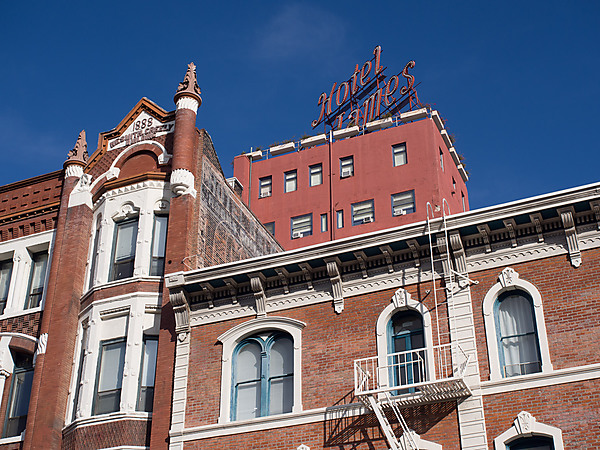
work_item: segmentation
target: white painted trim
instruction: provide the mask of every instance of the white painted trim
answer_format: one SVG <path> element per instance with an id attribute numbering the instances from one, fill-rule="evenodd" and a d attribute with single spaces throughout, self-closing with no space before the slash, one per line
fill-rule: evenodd
<path id="1" fill-rule="evenodd" d="M 554 450 L 564 450 L 562 431 L 558 428 L 538 422 L 531 414 L 525 411 L 521 411 L 515 420 L 512 427 L 494 439 L 494 450 L 506 450 L 507 446 L 514 440 L 524 437 L 532 437 L 536 436 L 553 438 Z"/>
<path id="2" fill-rule="evenodd" d="M 483 311 L 488 353 L 490 380 L 498 380 L 503 378 L 501 372 L 494 314 L 494 306 L 497 299 L 501 294 L 514 290 L 521 290 L 529 294 L 533 301 L 533 306 L 534 318 L 536 326 L 542 366 L 542 373 L 552 372 L 553 368 L 551 363 L 541 295 L 535 286 L 531 283 L 521 279 L 516 271 L 510 268 L 505 268 L 501 273 L 498 281 L 486 294 L 483 301 Z"/>
<path id="3" fill-rule="evenodd" d="M 24 440 L 24 438 L 26 430 L 24 430 L 21 435 L 12 437 L 0 438 L 0 445 L 2 445 L 20 442 Z"/>
<path id="4" fill-rule="evenodd" d="M 376 325 L 377 353 L 379 367 L 387 367 L 388 343 L 388 325 L 394 314 L 400 311 L 415 311 L 422 315 L 424 333 L 424 338 L 427 357 L 427 368 L 430 379 L 435 379 L 435 367 L 433 359 L 433 342 L 431 316 L 426 306 L 422 303 L 413 299 L 409 292 L 399 287 L 391 299 L 391 303 L 385 307 L 378 317 Z M 388 370 L 381 370 L 378 375 L 381 385 L 387 386 L 389 382 L 389 375 Z"/>
<path id="5" fill-rule="evenodd" d="M 146 450 L 150 448 L 151 447 L 141 446 L 131 446 L 123 445 L 125 446 L 121 446 L 106 448 L 98 449 L 101 450 Z"/>
<path id="6" fill-rule="evenodd" d="M 600 378 L 600 363 L 590 365 L 561 369 L 546 373 L 541 372 L 533 374 L 504 378 L 498 380 L 488 381 L 481 382 L 482 395 L 489 395 L 521 390 L 535 388 L 539 388 L 561 384 L 578 382 Z"/>
<path id="7" fill-rule="evenodd" d="M 232 375 L 232 355 L 237 344 L 247 337 L 261 331 L 278 330 L 288 333 L 293 338 L 294 352 L 294 402 L 291 413 L 298 413 L 302 411 L 302 351 L 302 330 L 307 324 L 297 320 L 283 317 L 268 316 L 253 319 L 238 325 L 220 335 L 217 340 L 223 344 L 221 379 L 221 398 L 219 424 L 230 422 L 231 387 Z"/>

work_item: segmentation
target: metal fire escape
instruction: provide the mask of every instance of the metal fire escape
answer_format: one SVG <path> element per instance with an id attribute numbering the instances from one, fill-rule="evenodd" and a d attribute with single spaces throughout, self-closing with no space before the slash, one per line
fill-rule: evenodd
<path id="1" fill-rule="evenodd" d="M 418 450 L 416 439 L 402 415 L 401 408 L 431 403 L 464 399 L 472 394 L 464 380 L 464 376 L 470 358 L 457 343 L 450 342 L 449 336 L 444 339 L 440 334 L 438 292 L 443 291 L 450 307 L 454 302 L 453 292 L 458 278 L 460 283 L 474 282 L 453 269 L 446 222 L 447 201 L 443 199 L 441 230 L 432 230 L 433 208 L 428 201 L 427 206 L 427 226 L 429 241 L 432 291 L 434 295 L 437 336 L 437 344 L 424 348 L 354 360 L 355 394 L 367 408 L 375 414 L 382 430 L 392 450 Z M 402 434 L 398 437 L 388 418 L 396 419 Z M 433 237 L 438 232 L 440 238 L 436 245 L 440 257 L 435 260 Z M 442 262 L 442 274 L 437 273 L 435 264 Z M 455 326 L 451 316 L 449 327 Z"/>

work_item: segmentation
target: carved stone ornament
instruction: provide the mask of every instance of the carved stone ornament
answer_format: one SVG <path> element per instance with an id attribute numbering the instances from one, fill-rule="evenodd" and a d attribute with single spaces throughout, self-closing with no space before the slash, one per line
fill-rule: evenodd
<path id="1" fill-rule="evenodd" d="M 182 195 L 189 194 L 196 198 L 196 191 L 194 187 L 194 183 L 195 179 L 194 175 L 189 171 L 185 169 L 180 168 L 172 171 L 170 180 L 170 184 L 172 192 L 176 195 Z"/>
<path id="2" fill-rule="evenodd" d="M 411 299 L 411 294 L 403 288 L 399 288 L 395 293 L 391 300 L 396 308 L 406 307 L 408 303 Z"/>
<path id="3" fill-rule="evenodd" d="M 504 288 L 512 286 L 516 283 L 519 278 L 519 274 L 513 269 L 508 267 L 503 270 L 499 276 L 498 280 L 502 287 Z"/>
<path id="4" fill-rule="evenodd" d="M 296 450 L 310 450 L 310 447 L 306 446 L 308 445 L 302 444 L 296 448 L 298 449 Z"/>
<path id="5" fill-rule="evenodd" d="M 579 247 L 579 242 L 574 219 L 574 209 L 571 207 L 558 209 L 565 233 L 567 245 L 572 266 L 576 268 L 580 266 L 582 262 L 581 253 Z"/>
<path id="6" fill-rule="evenodd" d="M 64 164 L 65 168 L 66 167 L 71 164 L 75 164 L 83 166 L 87 163 L 88 158 L 86 137 L 85 130 L 82 130 L 79 135 L 73 149 L 69 151 L 67 159 Z"/>
<path id="7" fill-rule="evenodd" d="M 169 300 L 172 305 L 176 324 L 175 329 L 177 336 L 179 342 L 183 342 L 187 339 L 190 329 L 190 316 L 189 305 L 186 292 L 182 289 L 179 289 L 169 293 Z"/>
<path id="8" fill-rule="evenodd" d="M 334 305 L 334 309 L 337 314 L 339 314 L 343 311 L 344 307 L 343 290 L 342 281 L 337 260 L 333 259 L 328 259 L 330 260 L 326 260 L 328 276 L 329 276 L 332 288 L 333 301 Z"/>
<path id="9" fill-rule="evenodd" d="M 256 304 L 256 311 L 257 317 L 262 317 L 266 316 L 266 296 L 264 288 L 264 277 L 259 273 L 250 275 L 251 287 L 253 291 Z"/>
<path id="10" fill-rule="evenodd" d="M 525 435 L 532 432 L 534 426 L 536 421 L 535 417 L 529 413 L 525 411 L 521 411 L 517 416 L 514 422 L 515 428 L 519 435 Z"/>
<path id="11" fill-rule="evenodd" d="M 183 81 L 179 85 L 176 92 L 174 99 L 175 103 L 177 103 L 178 99 L 182 97 L 191 97 L 195 99 L 200 106 L 202 100 L 200 96 L 201 92 L 199 87 L 197 83 L 196 70 L 196 65 L 192 62 L 188 64 L 188 68 L 185 76 Z"/>
<path id="12" fill-rule="evenodd" d="M 33 364 L 35 365 L 35 362 L 38 356 L 46 353 L 47 344 L 48 338 L 48 333 L 43 333 L 39 337 L 33 360 Z"/>

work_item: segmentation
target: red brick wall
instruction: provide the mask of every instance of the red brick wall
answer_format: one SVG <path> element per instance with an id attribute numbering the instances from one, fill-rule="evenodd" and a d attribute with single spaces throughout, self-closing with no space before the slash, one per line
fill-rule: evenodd
<path id="1" fill-rule="evenodd" d="M 524 411 L 531 413 L 539 422 L 562 429 L 565 449 L 600 449 L 600 434 L 599 430 L 600 416 L 600 380 L 592 380 L 579 382 L 484 396 L 484 405 L 487 428 L 488 443 L 492 449 L 493 439 L 511 427 L 518 413 Z"/>
<path id="2" fill-rule="evenodd" d="M 62 449 L 67 450 L 79 450 L 105 448 L 121 446 L 148 446 L 150 441 L 150 421 L 140 420 L 118 420 L 111 422 L 86 426 L 67 430 L 63 435 Z"/>
<path id="3" fill-rule="evenodd" d="M 42 313 L 40 311 L 33 313 L 20 315 L 15 317 L 11 317 L 0 321 L 0 332 L 13 332 L 26 334 L 37 338 Z"/>
<path id="4" fill-rule="evenodd" d="M 567 255 L 541 259 L 534 261 L 508 265 L 519 273 L 520 278 L 534 284 L 541 294 L 549 346 L 551 362 L 555 370 L 600 362 L 600 316 L 597 307 L 600 301 L 600 249 L 582 251 L 583 262 L 579 268 L 573 268 Z M 489 380 L 489 365 L 482 306 L 485 295 L 496 282 L 503 267 L 471 273 L 470 277 L 480 283 L 471 287 L 481 380 Z"/>

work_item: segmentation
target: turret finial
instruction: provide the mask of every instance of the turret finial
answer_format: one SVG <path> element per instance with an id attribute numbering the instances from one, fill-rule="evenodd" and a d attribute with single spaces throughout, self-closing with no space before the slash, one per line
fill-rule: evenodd
<path id="1" fill-rule="evenodd" d="M 73 149 L 68 152 L 68 156 L 65 162 L 65 166 L 68 164 L 78 164 L 84 166 L 88 159 L 87 146 L 85 130 L 82 130 L 79 134 L 77 140 Z"/>
<path id="2" fill-rule="evenodd" d="M 187 71 L 183 81 L 179 85 L 174 98 L 175 104 L 180 97 L 187 96 L 191 97 L 198 101 L 200 105 L 202 100 L 200 96 L 201 92 L 197 82 L 196 69 L 196 65 L 192 62 L 188 64 Z"/>

